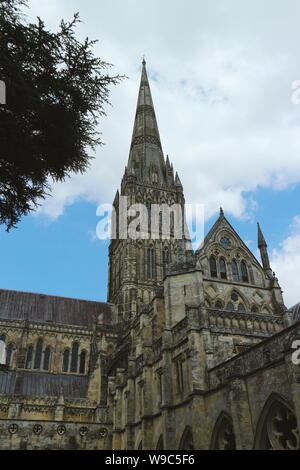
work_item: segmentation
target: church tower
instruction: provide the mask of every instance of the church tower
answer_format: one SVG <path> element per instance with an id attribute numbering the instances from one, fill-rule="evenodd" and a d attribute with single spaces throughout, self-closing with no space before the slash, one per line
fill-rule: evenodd
<path id="1" fill-rule="evenodd" d="M 177 224 L 174 220 L 173 207 L 180 207 L 181 213 L 180 227 L 184 228 L 184 207 L 185 203 L 182 184 L 177 173 L 174 175 L 173 167 L 168 158 L 164 158 L 156 117 L 147 74 L 145 60 L 143 60 L 141 78 L 134 124 L 128 161 L 121 184 L 121 191 L 117 191 L 113 204 L 116 215 L 112 225 L 115 231 L 115 237 L 111 239 L 109 250 L 109 271 L 108 300 L 118 306 L 118 321 L 128 320 L 141 310 L 142 304 L 147 304 L 151 301 L 156 290 L 162 286 L 168 264 L 175 262 L 177 255 L 177 247 L 180 246 L 182 252 L 185 248 L 185 242 L 176 237 Z M 147 219 L 146 224 L 137 224 L 135 238 L 128 236 L 128 231 L 124 224 L 135 223 L 138 217 L 145 215 Z M 169 236 L 164 236 L 164 227 L 170 227 Z M 135 217 L 130 208 L 140 208 Z"/>

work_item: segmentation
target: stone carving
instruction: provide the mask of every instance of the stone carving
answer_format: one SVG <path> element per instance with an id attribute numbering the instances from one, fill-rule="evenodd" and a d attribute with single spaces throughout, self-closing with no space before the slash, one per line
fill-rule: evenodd
<path id="1" fill-rule="evenodd" d="M 79 432 L 80 436 L 84 437 L 85 436 L 86 436 L 88 432 L 88 428 L 86 426 L 82 426 L 81 428 L 80 426 Z"/>
<path id="2" fill-rule="evenodd" d="M 59 425 L 57 428 L 57 433 L 58 435 L 62 435 L 65 434 L 66 430 L 66 427 L 63 425 Z"/>
<path id="3" fill-rule="evenodd" d="M 17 433 L 18 429 L 19 429 L 17 424 L 13 423 L 14 424 L 9 425 L 8 430 L 10 434 L 14 434 Z"/>
<path id="4" fill-rule="evenodd" d="M 104 438 L 107 434 L 108 432 L 106 428 L 102 428 L 99 430 L 99 434 L 100 438 Z"/>
<path id="5" fill-rule="evenodd" d="M 43 429 L 42 425 L 38 424 L 35 424 L 33 427 L 33 432 L 37 435 L 41 434 L 41 433 Z"/>

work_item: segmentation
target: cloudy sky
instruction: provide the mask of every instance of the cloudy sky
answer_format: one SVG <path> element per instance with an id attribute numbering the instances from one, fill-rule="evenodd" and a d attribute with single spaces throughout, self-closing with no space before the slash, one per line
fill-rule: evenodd
<path id="1" fill-rule="evenodd" d="M 75 176 L 64 183 L 53 186 L 52 197 L 45 201 L 38 214 L 24 218 L 17 229 L 9 234 L 0 233 L 3 269 L 0 275 L 0 287 L 102 300 L 106 300 L 107 243 L 96 240 L 95 231 L 98 220 L 96 210 L 98 204 L 111 202 L 119 184 L 127 161 L 140 77 L 141 59 L 145 55 L 163 148 L 181 177 L 187 202 L 196 202 L 205 204 L 206 230 L 214 223 L 221 205 L 228 218 L 256 256 L 256 221 L 260 222 L 269 246 L 271 263 L 283 288 L 286 303 L 289 307 L 300 300 L 299 266 L 300 262 L 300 106 L 292 103 L 292 84 L 300 78 L 299 29 L 300 3 L 296 0 L 251 0 L 180 0 L 109 0 L 29 0 L 28 14 L 31 21 L 39 15 L 50 29 L 56 29 L 61 18 L 68 19 L 78 10 L 83 22 L 78 28 L 78 36 L 99 39 L 94 52 L 105 60 L 114 64 L 113 73 L 126 74 L 129 78 L 112 90 L 110 99 L 113 106 L 107 108 L 107 117 L 99 123 L 106 146 L 98 149 L 95 160 L 85 175 Z"/>

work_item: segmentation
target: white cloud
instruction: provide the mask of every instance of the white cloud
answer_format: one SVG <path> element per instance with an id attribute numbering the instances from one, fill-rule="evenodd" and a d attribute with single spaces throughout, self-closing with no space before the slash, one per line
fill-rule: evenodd
<path id="1" fill-rule="evenodd" d="M 286 305 L 290 308 L 298 302 L 300 301 L 300 284 L 299 277 L 300 255 L 300 214 L 299 216 L 294 217 L 290 235 L 281 244 L 279 249 L 273 249 L 271 257 L 271 263 L 272 269 L 274 269 L 284 292 L 284 298 Z"/>
<path id="2" fill-rule="evenodd" d="M 111 201 L 120 182 L 127 161 L 140 76 L 140 62 L 143 52 L 146 56 L 149 76 L 156 78 L 150 82 L 163 146 L 179 174 L 185 189 L 186 201 L 206 204 L 205 217 L 209 217 L 222 206 L 226 212 L 238 217 L 249 217 L 255 209 L 255 197 L 246 199 L 243 192 L 256 190 L 258 186 L 267 188 L 282 189 L 300 181 L 300 106 L 291 104 L 292 82 L 300 77 L 298 44 L 300 40 L 299 18 L 300 4 L 297 0 L 282 1 L 272 0 L 246 2 L 228 1 L 192 0 L 185 4 L 181 0 L 165 1 L 117 0 L 106 2 L 76 0 L 52 1 L 30 0 L 31 16 L 41 16 L 49 26 L 56 28 L 61 17 L 70 18 L 77 9 L 85 22 L 78 27 L 79 35 L 100 39 L 95 51 L 99 56 L 115 64 L 114 72 L 127 74 L 131 78 L 112 90 L 111 99 L 114 108 L 107 108 L 108 117 L 100 123 L 106 146 L 99 149 L 89 171 L 53 187 L 53 196 L 43 203 L 40 211 L 53 219 L 62 214 L 66 206 L 81 198 L 98 203 Z"/>

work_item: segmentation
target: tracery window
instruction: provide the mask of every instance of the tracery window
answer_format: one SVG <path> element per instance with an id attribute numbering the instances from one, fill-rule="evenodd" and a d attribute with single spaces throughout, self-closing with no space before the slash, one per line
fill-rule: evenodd
<path id="1" fill-rule="evenodd" d="M 243 312 L 241 313 L 246 312 L 246 310 L 244 304 L 240 303 L 238 306 L 238 312 Z"/>
<path id="2" fill-rule="evenodd" d="M 229 311 L 233 311 L 234 309 L 234 307 L 232 303 L 230 302 L 229 302 L 226 307 L 226 310 Z"/>
<path id="3" fill-rule="evenodd" d="M 222 257 L 220 260 L 220 273 L 221 279 L 227 279 L 227 273 L 225 260 Z"/>
<path id="4" fill-rule="evenodd" d="M 241 263 L 241 269 L 242 281 L 248 283 L 249 283 L 249 279 L 247 267 L 245 262 L 243 260 Z"/>
<path id="5" fill-rule="evenodd" d="M 223 247 L 227 249 L 231 247 L 231 241 L 226 237 L 222 237 L 220 241 L 220 243 Z"/>
<path id="6" fill-rule="evenodd" d="M 232 263 L 232 271 L 233 281 L 235 281 L 239 282 L 240 280 L 238 266 L 235 260 L 233 260 Z"/>
<path id="7" fill-rule="evenodd" d="M 296 417 L 293 411 L 281 402 L 275 401 L 268 411 L 262 433 L 260 446 L 262 449 L 273 450 L 300 450 L 300 443 L 298 430 Z"/>
<path id="8" fill-rule="evenodd" d="M 215 257 L 212 255 L 211 254 L 210 261 L 210 269 L 211 277 L 216 278 L 217 278 L 217 266 Z"/>

